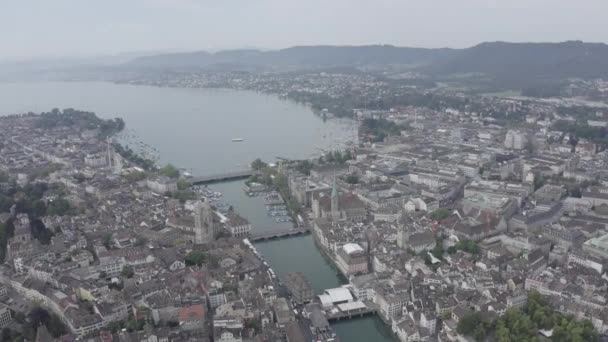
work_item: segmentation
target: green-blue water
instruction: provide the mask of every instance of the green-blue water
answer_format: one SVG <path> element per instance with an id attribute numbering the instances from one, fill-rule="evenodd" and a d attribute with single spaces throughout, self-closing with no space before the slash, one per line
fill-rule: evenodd
<path id="1" fill-rule="evenodd" d="M 337 287 L 343 284 L 343 280 L 328 260 L 318 251 L 311 235 L 255 243 L 256 248 L 279 276 L 291 272 L 302 272 L 310 281 L 316 293 L 321 293 L 325 289 Z M 240 213 L 252 223 L 254 231 L 275 231 L 292 227 L 287 223 L 276 223 L 274 219 L 266 215 L 263 200 L 259 198 L 249 198 L 242 189 L 244 184 L 241 180 L 210 185 L 213 190 L 223 192 L 223 199 L 233 205 L 236 211 Z M 389 342 L 394 340 L 389 328 L 378 318 L 372 317 L 338 322 L 333 325 L 342 342 Z"/>

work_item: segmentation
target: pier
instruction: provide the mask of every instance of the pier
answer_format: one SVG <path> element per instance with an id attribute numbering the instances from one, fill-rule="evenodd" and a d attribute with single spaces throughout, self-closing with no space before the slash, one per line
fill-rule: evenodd
<path id="1" fill-rule="evenodd" d="M 193 177 L 189 179 L 190 183 L 194 185 L 199 184 L 205 184 L 226 181 L 232 180 L 243 179 L 247 178 L 254 174 L 252 170 L 241 170 L 239 171 L 235 171 L 223 173 L 204 176 L 197 177 Z"/>
<path id="2" fill-rule="evenodd" d="M 294 236 L 302 235 L 306 234 L 310 232 L 310 228 L 306 227 L 302 228 L 296 228 L 284 231 L 269 232 L 265 233 L 250 234 L 249 239 L 252 242 L 284 238 Z"/>

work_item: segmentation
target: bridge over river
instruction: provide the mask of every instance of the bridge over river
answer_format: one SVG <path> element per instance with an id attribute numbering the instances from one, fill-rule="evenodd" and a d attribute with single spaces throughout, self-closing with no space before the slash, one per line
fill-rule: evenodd
<path id="1" fill-rule="evenodd" d="M 283 238 L 306 234 L 310 232 L 310 228 L 306 227 L 299 228 L 293 228 L 289 230 L 284 230 L 271 232 L 259 233 L 254 233 L 249 235 L 249 241 L 253 242 L 267 240 Z"/>
<path id="2" fill-rule="evenodd" d="M 226 181 L 232 180 L 243 179 L 247 178 L 253 175 L 253 171 L 249 169 L 250 170 L 240 170 L 222 173 L 209 175 L 205 176 L 193 177 L 189 179 L 190 183 L 194 185 L 199 184 L 205 184 Z"/>

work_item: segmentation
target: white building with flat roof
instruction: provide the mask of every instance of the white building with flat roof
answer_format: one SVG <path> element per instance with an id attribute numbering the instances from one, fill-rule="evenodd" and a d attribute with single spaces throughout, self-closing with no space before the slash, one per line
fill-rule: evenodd
<path id="1" fill-rule="evenodd" d="M 608 258 L 608 234 L 604 235 L 590 239 L 583 244 L 583 250 L 584 250 L 596 256 L 603 258 Z"/>
<path id="2" fill-rule="evenodd" d="M 330 289 L 325 290 L 323 294 L 317 296 L 323 307 L 326 308 L 333 307 L 331 306 L 342 304 L 354 302 L 354 298 L 351 292 L 347 288 L 343 287 L 336 288 Z"/>

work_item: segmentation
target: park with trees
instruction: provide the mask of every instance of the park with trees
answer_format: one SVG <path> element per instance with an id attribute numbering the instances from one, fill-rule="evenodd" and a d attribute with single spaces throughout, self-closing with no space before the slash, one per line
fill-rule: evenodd
<path id="1" fill-rule="evenodd" d="M 471 312 L 458 322 L 457 330 L 460 334 L 471 337 L 478 341 L 519 342 L 519 341 L 538 342 L 546 340 L 560 342 L 590 342 L 599 341 L 599 337 L 592 324 L 589 320 L 577 320 L 573 315 L 565 315 L 553 309 L 542 295 L 535 290 L 528 294 L 527 302 L 521 309 L 511 308 L 503 315 L 493 320 L 479 312 Z M 550 338 L 541 337 L 540 330 L 545 332 Z"/>

